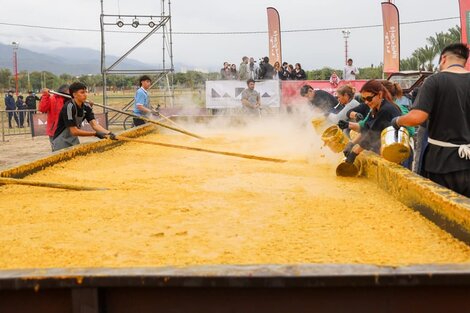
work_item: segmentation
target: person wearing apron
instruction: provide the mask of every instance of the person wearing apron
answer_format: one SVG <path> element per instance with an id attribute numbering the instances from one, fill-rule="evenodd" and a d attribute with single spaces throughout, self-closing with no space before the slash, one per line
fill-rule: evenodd
<path id="1" fill-rule="evenodd" d="M 465 44 L 455 43 L 444 48 L 441 54 L 439 64 L 440 72 L 428 77 L 424 82 L 410 112 L 407 114 L 392 120 L 392 125 L 397 129 L 401 126 L 415 126 L 427 121 L 428 144 L 424 151 L 423 163 L 424 176 L 437 183 L 467 197 L 470 197 L 470 96 L 469 88 L 470 84 L 470 72 L 464 68 L 469 55 L 469 49 Z"/>
<path id="2" fill-rule="evenodd" d="M 70 95 L 72 96 L 71 101 L 65 103 L 59 114 L 57 126 L 52 143 L 53 151 L 56 151 L 76 145 L 80 143 L 78 137 L 81 136 L 95 136 L 101 139 L 104 139 L 108 137 L 111 139 L 116 139 L 115 135 L 98 124 L 95 119 L 91 105 L 86 102 L 87 98 L 87 89 L 86 85 L 80 82 L 75 82 L 69 86 Z M 94 131 L 81 130 L 82 122 L 86 119 Z"/>

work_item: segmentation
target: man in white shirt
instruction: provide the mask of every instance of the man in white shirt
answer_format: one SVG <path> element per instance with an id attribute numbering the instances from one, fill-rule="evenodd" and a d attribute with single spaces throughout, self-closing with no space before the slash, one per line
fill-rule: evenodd
<path id="1" fill-rule="evenodd" d="M 348 59 L 347 65 L 344 67 L 343 74 L 343 80 L 356 80 L 356 75 L 360 74 L 359 73 L 359 71 L 357 67 L 353 66 L 353 61 L 352 59 Z"/>

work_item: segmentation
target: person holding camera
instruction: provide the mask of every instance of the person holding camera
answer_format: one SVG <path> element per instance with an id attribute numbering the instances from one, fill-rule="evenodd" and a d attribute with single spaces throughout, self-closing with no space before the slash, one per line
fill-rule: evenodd
<path id="1" fill-rule="evenodd" d="M 355 66 L 353 66 L 353 61 L 350 57 L 350 59 L 348 59 L 347 64 L 344 68 L 343 73 L 343 80 L 348 80 L 346 81 L 352 80 L 356 80 L 356 75 L 360 74 L 359 73 L 359 71 L 357 67 Z"/>
<path id="2" fill-rule="evenodd" d="M 259 71 L 258 76 L 259 79 L 263 79 L 267 80 L 269 79 L 273 79 L 274 73 L 274 67 L 269 63 L 269 59 L 267 56 L 262 59 L 260 59 Z"/>

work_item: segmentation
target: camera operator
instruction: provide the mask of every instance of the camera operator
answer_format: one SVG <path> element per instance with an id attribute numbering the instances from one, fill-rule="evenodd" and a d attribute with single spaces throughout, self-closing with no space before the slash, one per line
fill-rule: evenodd
<path id="1" fill-rule="evenodd" d="M 274 68 L 269 62 L 269 58 L 267 56 L 260 60 L 260 64 L 259 67 L 260 67 L 258 75 L 259 79 L 263 79 L 267 80 L 269 79 L 273 79 L 274 71 L 275 73 Z"/>

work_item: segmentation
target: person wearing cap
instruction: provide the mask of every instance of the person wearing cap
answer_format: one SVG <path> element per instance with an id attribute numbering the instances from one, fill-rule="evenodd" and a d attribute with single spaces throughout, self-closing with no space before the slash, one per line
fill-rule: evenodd
<path id="1" fill-rule="evenodd" d="M 133 111 L 134 115 L 145 117 L 151 114 L 150 98 L 147 90 L 151 87 L 152 82 L 150 76 L 144 75 L 139 78 L 139 82 L 140 88 L 136 92 L 134 100 L 134 109 Z M 137 126 L 145 124 L 145 120 L 138 118 L 133 118 L 134 126 Z"/>
<path id="2" fill-rule="evenodd" d="M 26 104 L 28 110 L 32 110 L 28 112 L 28 117 L 27 121 L 28 125 L 32 125 L 32 115 L 36 113 L 37 105 L 37 101 L 39 101 L 41 99 L 38 97 L 30 90 L 29 92 L 28 90 L 28 95 L 25 100 L 25 104 Z"/>
<path id="3" fill-rule="evenodd" d="M 44 88 L 42 91 L 42 95 L 39 106 L 39 111 L 47 114 L 46 132 L 49 137 L 50 142 L 52 147 L 52 142 L 55 132 L 57 128 L 57 123 L 59 114 L 65 102 L 68 98 L 55 94 L 51 95 L 48 88 Z M 69 84 L 64 84 L 59 87 L 58 92 L 67 95 L 69 94 Z"/>
<path id="4" fill-rule="evenodd" d="M 16 104 L 13 95 L 13 91 L 9 90 L 5 98 L 5 106 L 6 110 L 8 113 L 8 122 L 10 130 L 12 127 L 12 119 L 13 117 L 17 125 L 19 128 L 19 124 L 18 117 L 15 111 L 16 111 Z"/>
<path id="5" fill-rule="evenodd" d="M 86 85 L 80 82 L 75 82 L 70 85 L 69 90 L 72 99 L 64 104 L 58 118 L 57 126 L 52 143 L 53 152 L 66 148 L 71 147 L 80 143 L 78 136 L 95 136 L 101 139 L 109 138 L 114 140 L 117 139 L 114 134 L 100 125 L 99 125 L 94 116 L 91 104 L 87 102 L 87 97 L 88 93 Z M 81 127 L 84 120 L 88 122 L 93 131 L 82 130 Z"/>

